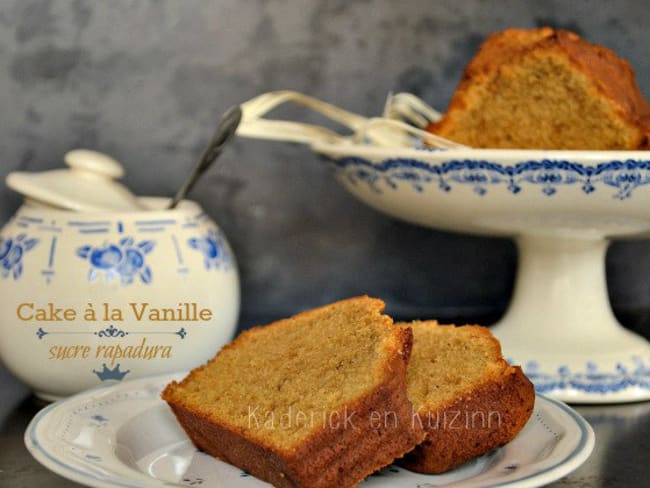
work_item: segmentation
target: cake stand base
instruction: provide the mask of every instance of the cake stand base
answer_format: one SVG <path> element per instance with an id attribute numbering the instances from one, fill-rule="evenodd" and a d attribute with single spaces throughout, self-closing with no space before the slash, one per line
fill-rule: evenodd
<path id="1" fill-rule="evenodd" d="M 539 392 L 560 400 L 573 403 L 614 403 L 650 400 L 650 342 L 621 326 L 614 316 L 608 298 L 605 274 L 605 257 L 608 241 L 603 238 L 571 238 L 527 235 L 517 238 L 520 255 L 515 289 L 512 302 L 504 318 L 491 329 L 501 342 L 504 355 L 512 364 L 520 364 Z"/>

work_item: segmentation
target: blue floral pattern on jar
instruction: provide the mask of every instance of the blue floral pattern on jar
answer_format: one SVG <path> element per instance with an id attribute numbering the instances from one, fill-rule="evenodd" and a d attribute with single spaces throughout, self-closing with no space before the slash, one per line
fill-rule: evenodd
<path id="1" fill-rule="evenodd" d="M 17 236 L 12 238 L 0 238 L 0 274 L 4 280 L 11 276 L 15 281 L 22 275 L 23 269 L 23 259 L 24 255 L 38 244 L 39 240 L 35 238 L 27 238 L 26 234 L 22 233 Z"/>
<path id="2" fill-rule="evenodd" d="M 76 252 L 79 257 L 88 261 L 91 266 L 88 277 L 89 281 L 94 282 L 102 275 L 107 283 L 119 279 L 123 285 L 130 285 L 138 278 L 142 283 L 149 284 L 152 280 L 152 270 L 146 262 L 146 255 L 150 253 L 155 246 L 155 242 L 151 240 L 144 240 L 136 243 L 132 237 L 124 237 L 117 244 L 105 242 L 102 246 L 86 245 L 78 248 Z"/>
<path id="3" fill-rule="evenodd" d="M 188 244 L 191 248 L 202 252 L 204 257 L 204 264 L 206 269 L 218 269 L 220 268 L 229 269 L 232 264 L 232 254 L 222 232 L 211 228 L 203 237 L 193 237 L 188 240 Z"/>

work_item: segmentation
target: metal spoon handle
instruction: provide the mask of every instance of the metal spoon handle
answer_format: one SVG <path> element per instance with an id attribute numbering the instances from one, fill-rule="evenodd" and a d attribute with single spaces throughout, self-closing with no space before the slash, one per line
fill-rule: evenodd
<path id="1" fill-rule="evenodd" d="M 242 117 L 242 112 L 240 106 L 233 106 L 226 111 L 215 133 L 210 142 L 202 154 L 199 160 L 168 205 L 167 209 L 174 209 L 192 188 L 200 176 L 208 169 L 221 153 L 226 144 L 235 133 Z"/>

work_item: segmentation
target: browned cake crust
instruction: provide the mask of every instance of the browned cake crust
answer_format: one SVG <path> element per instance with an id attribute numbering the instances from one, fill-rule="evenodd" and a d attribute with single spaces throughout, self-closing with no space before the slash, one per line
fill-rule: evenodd
<path id="1" fill-rule="evenodd" d="M 402 456 L 424 439 L 424 429 L 412 422 L 412 405 L 407 398 L 406 385 L 406 373 L 413 339 L 412 330 L 394 327 L 400 345 L 385 366 L 386 381 L 365 396 L 341 409 L 338 423 L 330 423 L 308 437 L 294 450 L 288 451 L 251 439 L 243 429 L 239 431 L 224 424 L 216 423 L 178 401 L 173 394 L 176 383 L 170 384 L 161 395 L 168 402 L 181 425 L 198 448 L 278 487 L 353 487 L 373 472 L 389 464 L 396 458 Z M 225 348 L 235 348 L 256 333 L 254 329 L 243 334 Z M 391 422 L 375 422 L 373 415 L 382 414 L 391 412 Z M 280 327 L 284 321 L 265 327 Z M 190 381 L 197 368 L 184 382 Z M 344 418 L 352 419 L 350 423 L 343 422 Z"/>
<path id="2" fill-rule="evenodd" d="M 509 365 L 502 357 L 500 344 L 487 328 L 478 326 L 440 326 L 434 320 L 403 325 L 412 325 L 415 339 L 413 357 L 408 374 L 410 398 L 417 412 L 416 418 L 426 431 L 426 439 L 397 463 L 413 471 L 432 474 L 444 472 L 511 441 L 522 429 L 532 414 L 535 398 L 534 387 L 519 367 Z M 427 382 L 430 391 L 437 391 L 441 387 L 448 389 L 445 398 L 436 400 L 416 394 L 417 388 Z M 469 363 L 484 364 L 479 367 L 466 367 Z M 439 386 L 436 382 L 446 383 Z"/>
<path id="3" fill-rule="evenodd" d="M 420 418 L 427 433 L 425 441 L 399 461 L 399 464 L 411 470 L 424 473 L 442 473 L 511 441 L 523 428 L 532 413 L 534 404 L 534 392 L 531 384 L 519 367 L 514 367 L 500 382 L 494 381 L 479 387 L 474 392 L 435 412 L 420 412 Z"/>
<path id="4" fill-rule="evenodd" d="M 475 147 L 508 147 L 554 149 L 647 149 L 650 130 L 650 107 L 637 85 L 634 72 L 629 63 L 605 47 L 587 42 L 572 32 L 545 27 L 537 29 L 510 29 L 490 35 L 467 67 L 445 115 L 439 122 L 430 124 L 427 129 L 436 134 Z M 562 101 L 545 99 L 545 94 L 537 93 L 527 98 L 518 93 L 517 113 L 513 115 L 512 123 L 491 124 L 489 115 L 478 127 L 468 127 L 459 115 L 477 109 L 477 101 L 511 88 L 513 71 L 510 67 L 547 59 L 555 65 L 584 76 L 569 91 L 580 85 L 586 87 L 585 98 L 601 102 L 613 127 L 602 142 L 585 134 L 577 139 L 563 136 L 563 127 L 577 125 L 571 118 L 552 118 L 550 124 L 535 126 L 535 120 L 525 120 L 527 104 L 542 106 L 548 102 L 548 113 L 553 114 Z M 524 130 L 540 132 L 522 139 L 517 133 L 517 121 Z M 575 113 L 575 118 L 589 121 L 590 116 L 603 114 Z M 532 67 L 526 74 L 531 78 L 540 77 Z M 502 135 L 511 128 L 512 137 Z M 487 89 L 478 94 L 476 87 Z M 592 122 L 585 124 L 585 128 L 592 126 Z M 557 76 L 557 84 L 563 83 Z M 490 132 L 499 131 L 499 135 Z"/>

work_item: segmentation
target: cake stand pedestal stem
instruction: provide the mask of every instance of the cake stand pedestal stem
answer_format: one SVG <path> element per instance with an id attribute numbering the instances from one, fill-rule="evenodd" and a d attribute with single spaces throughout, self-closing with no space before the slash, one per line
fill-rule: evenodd
<path id="1" fill-rule="evenodd" d="M 621 390 L 626 390 L 626 398 L 639 400 L 650 397 L 650 389 L 643 383 L 650 380 L 650 342 L 621 326 L 613 314 L 608 297 L 605 272 L 605 255 L 609 242 L 603 238 L 585 238 L 524 235 L 516 238 L 520 255 L 514 294 L 508 310 L 500 322 L 493 326 L 492 331 L 500 339 L 505 357 L 522 366 L 539 390 L 566 401 L 596 402 L 613 401 L 617 391 L 609 386 L 618 380 Z M 638 395 L 630 394 L 635 382 L 639 382 Z M 595 384 L 594 391 L 589 391 L 588 380 Z"/>

